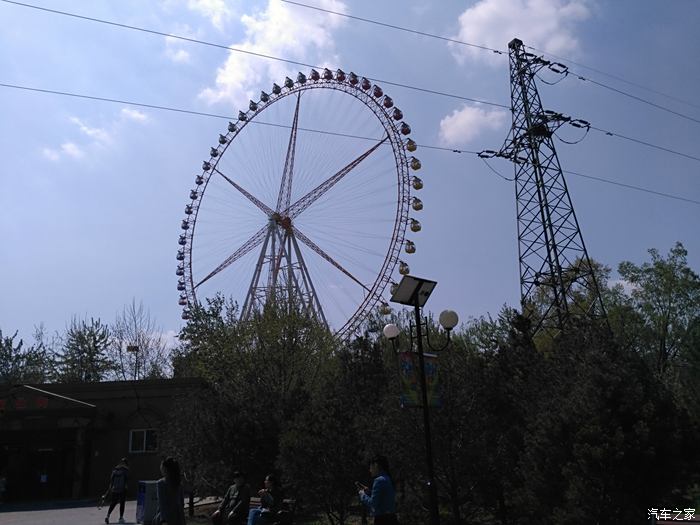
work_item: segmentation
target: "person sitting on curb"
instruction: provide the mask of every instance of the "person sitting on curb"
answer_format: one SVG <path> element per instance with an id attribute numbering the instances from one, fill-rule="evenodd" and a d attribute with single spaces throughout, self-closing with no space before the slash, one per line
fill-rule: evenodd
<path id="1" fill-rule="evenodd" d="M 233 473 L 234 484 L 230 486 L 217 510 L 211 515 L 212 525 L 244 525 L 247 517 L 250 504 L 250 487 L 245 482 L 245 473 L 238 471 Z"/>

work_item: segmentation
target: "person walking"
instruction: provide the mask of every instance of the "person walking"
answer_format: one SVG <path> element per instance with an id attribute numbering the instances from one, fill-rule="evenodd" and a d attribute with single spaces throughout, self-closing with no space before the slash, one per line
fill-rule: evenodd
<path id="1" fill-rule="evenodd" d="M 234 484 L 229 487 L 219 507 L 211 516 L 213 525 L 244 525 L 248 516 L 250 502 L 250 489 L 249 485 L 245 483 L 246 477 L 243 472 L 237 471 L 233 473 Z"/>
<path id="2" fill-rule="evenodd" d="M 168 457 L 161 462 L 160 469 L 163 477 L 158 480 L 156 489 L 158 504 L 156 516 L 155 520 L 157 525 L 185 525 L 184 500 L 184 494 L 181 482 L 181 474 L 180 467 L 177 461 L 173 457 Z"/>
<path id="3" fill-rule="evenodd" d="M 374 518 L 374 525 L 398 525 L 396 513 L 396 497 L 394 485 L 391 477 L 389 473 L 389 466 L 387 458 L 381 455 L 377 455 L 372 458 L 369 463 L 369 470 L 373 480 L 371 491 L 368 495 L 366 487 L 358 486 L 359 490 L 358 494 L 361 502 L 367 507 Z"/>
<path id="4" fill-rule="evenodd" d="M 109 487 L 107 492 L 111 492 L 111 501 L 104 522 L 108 525 L 110 516 L 117 504 L 119 504 L 119 523 L 124 523 L 124 515 L 126 496 L 128 485 L 129 470 L 128 465 L 128 460 L 124 457 L 120 461 L 113 469 L 111 474 Z"/>

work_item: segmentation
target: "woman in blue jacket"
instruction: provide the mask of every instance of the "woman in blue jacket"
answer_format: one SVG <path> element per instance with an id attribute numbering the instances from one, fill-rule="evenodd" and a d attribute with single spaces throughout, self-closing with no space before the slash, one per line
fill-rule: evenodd
<path id="1" fill-rule="evenodd" d="M 370 460 L 369 467 L 370 474 L 374 478 L 370 494 L 368 495 L 365 488 L 359 489 L 359 496 L 362 503 L 368 507 L 373 517 L 375 525 L 398 525 L 396 514 L 396 502 L 395 489 L 389 471 L 389 467 L 387 458 L 381 455 L 377 455 Z"/>

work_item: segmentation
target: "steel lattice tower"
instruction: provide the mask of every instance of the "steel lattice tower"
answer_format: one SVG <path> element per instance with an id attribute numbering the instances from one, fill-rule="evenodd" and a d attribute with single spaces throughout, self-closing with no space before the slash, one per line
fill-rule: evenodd
<path id="1" fill-rule="evenodd" d="M 525 51 L 522 40 L 514 39 L 509 44 L 512 126 L 509 136 L 499 155 L 510 159 L 514 162 L 522 310 L 533 320 L 532 335 L 542 331 L 555 335 L 572 317 L 607 318 L 604 307 L 554 145 L 553 134 L 565 120 L 560 113 L 543 110 L 534 75 L 543 67 L 551 64 L 543 59 Z"/>

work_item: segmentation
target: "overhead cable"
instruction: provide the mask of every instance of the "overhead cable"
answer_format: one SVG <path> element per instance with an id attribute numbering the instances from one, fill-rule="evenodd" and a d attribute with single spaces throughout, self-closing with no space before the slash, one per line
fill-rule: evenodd
<path id="1" fill-rule="evenodd" d="M 562 61 L 568 62 L 574 65 L 597 73 L 650 92 L 681 103 L 700 109 L 700 105 L 688 101 L 660 91 L 656 90 L 635 82 L 631 81 L 619 76 L 575 61 L 568 58 L 559 56 L 536 48 L 531 46 L 525 45 L 525 47 L 543 55 L 547 55 Z"/>
<path id="2" fill-rule="evenodd" d="M 403 27 L 374 20 L 351 15 L 335 11 L 290 0 L 281 0 L 282 2 L 343 17 L 397 30 L 410 33 L 437 39 L 483 50 L 492 52 L 501 55 L 507 54 L 507 52 L 481 45 L 467 42 L 451 38 L 433 34 L 417 30 Z"/>
<path id="3" fill-rule="evenodd" d="M 324 67 L 247 50 L 174 34 L 106 20 L 48 8 L 11 0 L 0 0 L 1 2 L 83 20 L 141 32 L 207 46 L 275 61 L 316 69 L 324 69 Z M 493 102 L 425 88 L 418 87 L 393 81 L 367 76 L 368 80 L 411 90 L 466 101 L 508 109 L 509 110 L 511 106 Z"/>
<path id="4" fill-rule="evenodd" d="M 0 87 L 9 88 L 45 94 L 50 94 L 90 100 L 128 105 L 138 107 L 185 114 L 231 120 L 236 120 L 235 116 L 196 111 L 166 106 L 142 103 L 113 98 L 93 96 L 54 90 L 43 89 L 4 83 L 0 83 Z M 679 196 L 660 192 L 641 187 L 621 183 L 602 178 L 564 170 L 564 172 L 594 180 L 620 186 L 669 198 L 700 205 L 700 201 Z M 484 160 L 489 157 L 483 155 L 484 151 L 480 152 L 432 145 L 418 144 L 417 147 L 460 154 L 476 155 Z M 376 141 L 376 137 L 368 137 L 338 133 L 308 128 L 297 128 L 301 131 L 317 133 L 371 141 Z M 290 129 L 290 125 L 277 124 L 253 120 L 251 123 Z M 498 176 L 506 180 L 511 180 L 497 172 Z M 495 171 L 490 165 L 486 163 L 491 170 Z M 610 131 L 605 134 L 612 134 Z"/>

